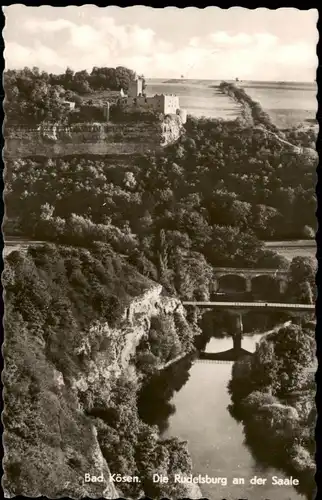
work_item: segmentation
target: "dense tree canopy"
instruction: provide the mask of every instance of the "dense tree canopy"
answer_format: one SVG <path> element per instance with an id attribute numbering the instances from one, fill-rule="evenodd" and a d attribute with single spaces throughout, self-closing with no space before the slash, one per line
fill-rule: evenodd
<path id="1" fill-rule="evenodd" d="M 94 67 L 90 74 L 86 70 L 75 72 L 68 67 L 64 74 L 57 75 L 44 72 L 35 67 L 31 69 L 26 67 L 22 70 L 7 70 L 4 74 L 4 86 L 6 98 L 5 103 L 5 109 L 7 125 L 26 125 L 33 126 L 44 121 L 63 122 L 66 117 L 68 111 L 63 105 L 63 100 L 73 101 L 77 103 L 81 102 L 80 95 L 99 90 L 127 90 L 130 82 L 136 77 L 135 72 L 127 68 L 121 66 L 116 68 L 102 68 Z"/>
<path id="2" fill-rule="evenodd" d="M 312 304 L 315 302 L 317 294 L 316 285 L 315 286 L 317 268 L 315 258 L 297 256 L 293 258 L 290 267 L 290 276 L 289 280 L 290 298 L 293 302 L 308 302 Z"/>
<path id="3" fill-rule="evenodd" d="M 315 157 L 297 152 L 279 139 L 281 135 L 258 105 L 231 87 L 221 87 L 238 99 L 247 102 L 250 119 L 231 122 L 188 117 L 184 134 L 176 143 L 159 151 L 136 157 L 87 156 L 11 159 L 6 160 L 6 221 L 4 229 L 6 236 L 14 226 L 17 235 L 55 242 L 56 245 L 30 248 L 24 258 L 15 251 L 8 256 L 4 280 L 8 309 L 13 319 L 6 327 L 12 330 L 12 342 L 19 344 L 19 353 L 28 375 L 22 382 L 25 388 L 29 374 L 33 378 L 32 391 L 38 392 L 43 380 L 32 370 L 38 352 L 34 344 L 21 346 L 29 331 L 39 344 L 46 342 L 46 356 L 54 366 L 63 372 L 67 381 L 82 364 L 87 354 L 75 355 L 75 349 L 80 348 L 80 332 L 86 331 L 93 322 L 105 320 L 112 328 L 120 322 L 127 302 L 154 280 L 164 285 L 165 289 L 186 299 L 209 300 L 214 266 L 286 268 L 289 264 L 285 259 L 266 249 L 263 239 L 311 238 L 315 231 Z M 306 368 L 314 359 L 315 342 L 312 328 L 292 325 L 268 336 L 258 346 L 253 357 L 244 359 L 234 365 L 231 391 L 250 413 L 263 410 L 258 420 L 278 429 L 278 436 L 282 435 L 283 422 L 296 433 L 301 450 L 311 453 L 313 421 L 300 420 L 284 401 L 297 391 L 312 391 L 312 384 Z M 88 415 L 97 419 L 98 437 L 102 451 L 113 472 L 127 474 L 129 470 L 139 473 L 143 479 L 145 493 L 155 496 L 174 496 L 173 486 L 155 486 L 149 479 L 151 470 L 165 472 L 170 475 L 177 471 L 190 472 L 191 465 L 185 445 L 175 440 L 160 441 L 156 431 L 144 425 L 138 417 L 136 402 L 137 385 L 125 377 L 115 385 L 108 401 L 83 400 Z M 136 74 L 126 68 L 94 68 L 92 72 L 67 70 L 63 75 L 49 75 L 37 69 L 5 72 L 7 122 L 11 124 L 35 125 L 45 121 L 62 121 L 66 116 L 63 100 L 79 101 L 79 95 L 93 91 L 127 89 Z M 193 345 L 192 331 L 175 312 L 171 319 L 160 314 L 138 346 L 134 363 L 140 376 L 150 377 L 160 363 L 165 363 Z M 294 258 L 290 265 L 289 300 L 312 302 L 314 297 L 315 266 L 310 259 Z M 105 356 L 110 356 L 109 343 L 99 335 L 90 349 L 93 359 L 103 351 Z M 284 137 L 309 145 L 313 135 L 285 131 Z M 288 439 L 288 453 L 295 452 Z M 127 139 L 120 134 L 125 149 Z"/>
<path id="4" fill-rule="evenodd" d="M 106 157 L 71 157 L 51 159 L 19 159 L 7 161 L 5 198 L 8 219 L 19 221 L 21 233 L 40 239 L 53 239 L 83 245 L 99 240 L 111 243 L 117 250 L 128 255 L 149 276 L 160 279 L 171 288 L 181 286 L 187 289 L 187 282 L 195 282 L 190 273 L 184 277 L 189 261 L 195 257 L 201 263 L 200 276 L 206 276 L 209 266 L 251 266 L 279 268 L 286 265 L 285 259 L 264 248 L 261 240 L 311 237 L 315 226 L 315 163 L 287 149 L 273 137 L 234 122 L 226 121 L 188 118 L 185 135 L 175 144 L 167 147 L 161 152 L 134 158 L 130 162 L 124 159 L 116 160 Z M 163 232 L 162 244 L 159 231 Z"/>
<path id="5" fill-rule="evenodd" d="M 44 478 L 33 471 L 59 455 L 59 472 L 55 472 L 52 480 L 58 484 L 57 474 L 62 474 L 66 481 L 71 468 L 82 475 L 82 467 L 91 467 L 92 428 L 94 420 L 101 451 L 112 473 L 126 475 L 139 475 L 143 484 L 122 484 L 122 493 L 127 496 L 144 492 L 150 496 L 187 496 L 173 482 L 173 473 L 191 473 L 191 461 L 185 444 L 176 439 L 161 440 L 156 428 L 143 423 L 138 414 L 137 393 L 140 387 L 136 376 L 131 376 L 132 370 L 123 370 L 123 376 L 106 378 L 101 391 L 88 390 L 78 392 L 70 387 L 80 374 L 85 377 L 103 358 L 106 368 L 118 361 L 118 349 L 122 342 L 121 336 L 124 311 L 129 302 L 156 284 L 143 277 L 129 264 L 106 245 L 96 245 L 90 251 L 47 244 L 40 247 L 31 247 L 25 256 L 18 252 L 12 252 L 7 259 L 3 282 L 6 292 L 6 313 L 5 317 L 6 343 L 4 350 L 6 361 L 5 383 L 6 387 L 6 441 L 10 446 L 11 455 L 6 457 L 6 486 L 18 494 L 35 491 Z M 192 332 L 187 323 L 175 315 L 174 319 L 163 317 L 153 323 L 150 333 L 150 344 L 156 359 L 162 363 L 170 356 L 192 347 Z M 151 474 L 159 472 L 165 473 L 172 479 L 169 485 L 153 485 Z M 141 347 L 134 359 L 142 373 L 148 373 L 140 357 Z M 61 442 L 63 437 L 69 451 L 67 464 Z M 57 373 L 63 377 L 63 391 L 57 388 Z M 28 467 L 34 474 L 28 484 Z M 155 329 L 160 329 L 159 333 L 164 342 L 160 342 Z M 22 462 L 24 457 L 30 458 L 27 463 Z"/>
<path id="6" fill-rule="evenodd" d="M 277 457 L 279 466 L 296 475 L 300 480 L 300 491 L 313 498 L 315 466 L 314 456 L 315 450 L 315 437 L 316 409 L 314 400 L 316 391 L 313 369 L 316 364 L 315 322 L 310 321 L 301 325 L 292 325 L 281 328 L 260 341 L 253 356 L 247 356 L 234 364 L 229 386 L 235 410 L 244 423 L 246 438 L 253 450 L 270 463 Z"/>

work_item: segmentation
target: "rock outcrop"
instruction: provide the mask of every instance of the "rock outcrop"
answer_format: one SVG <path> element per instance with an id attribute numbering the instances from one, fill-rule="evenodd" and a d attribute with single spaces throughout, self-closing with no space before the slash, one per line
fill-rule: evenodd
<path id="1" fill-rule="evenodd" d="M 4 153 L 6 157 L 21 158 L 31 156 L 46 156 L 50 157 L 74 155 L 124 155 L 143 154 L 150 150 L 155 150 L 176 141 L 184 131 L 184 118 L 180 115 L 169 115 L 164 117 L 157 118 L 153 121 L 148 121 L 143 118 L 132 122 L 117 122 L 78 124 L 67 126 L 43 124 L 36 128 L 15 128 L 5 129 L 5 142 Z"/>
<path id="2" fill-rule="evenodd" d="M 79 378 L 75 378 L 73 386 L 76 390 L 83 393 L 89 390 L 94 394 L 99 392 L 101 397 L 103 391 L 109 392 L 109 383 L 126 371 L 131 368 L 130 361 L 135 355 L 137 347 L 143 336 L 147 334 L 150 328 L 151 318 L 157 316 L 162 313 L 166 315 L 171 315 L 175 311 L 181 315 L 185 322 L 185 312 L 181 302 L 177 299 L 160 295 L 162 292 L 162 285 L 156 285 L 132 301 L 125 313 L 120 327 L 116 328 L 110 328 L 107 322 L 93 324 L 88 334 L 84 335 L 82 346 L 78 350 L 76 354 L 83 354 L 88 360 L 83 369 L 79 374 Z M 91 349 L 94 344 L 96 336 L 105 338 L 108 342 L 109 348 L 109 353 L 108 358 L 103 350 L 93 361 L 91 354 Z"/>
<path id="3" fill-rule="evenodd" d="M 184 122 L 183 118 L 179 115 L 167 115 L 164 119 L 161 126 L 162 127 L 161 142 L 161 146 L 166 146 L 173 143 L 177 141 L 184 132 Z"/>
<path id="4" fill-rule="evenodd" d="M 14 318 L 12 333 L 10 321 L 6 326 L 6 335 L 10 340 L 11 349 L 6 356 L 6 368 L 4 374 L 4 385 L 11 388 L 5 395 L 4 421 L 6 429 L 4 436 L 5 453 L 3 487 L 7 498 L 21 495 L 35 497 L 40 495 L 54 498 L 66 496 L 70 498 L 117 498 L 123 495 L 112 481 L 109 466 L 103 455 L 94 418 L 89 417 L 90 409 L 109 399 L 112 386 L 119 377 L 128 373 L 134 380 L 138 378 L 135 368 L 131 361 L 135 356 L 137 347 L 142 337 L 148 333 L 152 316 L 171 315 L 175 312 L 185 321 L 185 312 L 179 300 L 162 295 L 162 285 L 153 285 L 132 301 L 118 326 L 113 328 L 106 322 L 95 322 L 87 329 L 78 333 L 80 337 L 74 350 L 75 359 L 82 359 L 82 366 L 71 376 L 58 370 L 47 355 L 48 345 L 23 324 L 19 326 Z M 86 473 L 101 478 L 100 482 L 86 482 Z M 98 337 L 105 347 L 94 353 Z"/>

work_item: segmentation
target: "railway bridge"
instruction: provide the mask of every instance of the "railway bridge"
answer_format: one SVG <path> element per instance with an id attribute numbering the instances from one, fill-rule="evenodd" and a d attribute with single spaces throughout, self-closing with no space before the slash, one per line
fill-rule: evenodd
<path id="1" fill-rule="evenodd" d="M 290 311 L 294 314 L 301 316 L 301 315 L 315 312 L 315 304 L 309 304 L 286 303 L 268 302 L 231 302 L 197 301 L 183 301 L 182 303 L 186 308 L 193 307 L 222 310 L 226 310 L 235 315 L 236 319 L 236 329 L 233 335 L 233 348 L 224 352 L 216 353 L 210 353 L 200 352 L 200 359 L 218 361 L 233 361 L 245 355 L 249 355 L 253 354 L 242 348 L 243 326 L 242 318 L 244 313 L 251 311 Z"/>
<path id="2" fill-rule="evenodd" d="M 286 291 L 289 274 L 289 270 L 262 268 L 255 269 L 251 268 L 241 268 L 220 267 L 216 268 L 213 268 L 213 285 L 212 290 L 215 294 L 232 286 L 236 292 L 236 284 L 240 290 L 238 291 L 252 292 L 254 286 L 258 285 L 264 288 L 270 283 L 274 286 L 278 282 L 279 289 L 279 293 L 282 294 Z M 232 285 L 229 284 L 233 281 Z"/>

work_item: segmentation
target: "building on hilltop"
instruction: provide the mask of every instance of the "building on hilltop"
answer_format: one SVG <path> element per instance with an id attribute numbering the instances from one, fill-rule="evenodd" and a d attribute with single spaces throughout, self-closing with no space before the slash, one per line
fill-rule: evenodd
<path id="1" fill-rule="evenodd" d="M 130 85 L 128 91 L 128 97 L 134 98 L 140 96 L 138 95 L 143 95 L 143 79 L 140 77 L 139 77 L 134 81 L 130 82 Z"/>
<path id="2" fill-rule="evenodd" d="M 94 120 L 104 122 L 110 121 L 110 104 L 109 102 L 97 104 L 90 101 L 75 105 L 77 104 L 75 102 L 66 100 L 62 100 L 61 103 L 64 108 L 68 112 L 72 122 L 84 120 Z"/>
<path id="3" fill-rule="evenodd" d="M 74 113 L 74 120 L 83 121 L 81 120 L 90 121 L 94 120 L 101 122 L 108 122 L 110 119 L 110 103 L 106 102 L 105 104 L 97 104 L 87 103 L 81 104 L 75 111 L 78 113 Z"/>
<path id="4" fill-rule="evenodd" d="M 173 94 L 157 94 L 153 96 L 147 96 L 143 92 L 143 79 L 139 77 L 133 82 L 131 82 L 127 96 L 124 96 L 123 90 L 120 93 L 120 97 L 119 101 L 126 108 L 134 110 L 137 109 L 150 110 L 167 115 L 179 115 L 184 124 L 186 121 L 186 114 L 185 110 L 181 110 L 180 107 L 179 97 Z"/>
<path id="5" fill-rule="evenodd" d="M 68 110 L 74 110 L 75 108 L 75 102 L 64 100 L 62 102 L 63 107 Z"/>

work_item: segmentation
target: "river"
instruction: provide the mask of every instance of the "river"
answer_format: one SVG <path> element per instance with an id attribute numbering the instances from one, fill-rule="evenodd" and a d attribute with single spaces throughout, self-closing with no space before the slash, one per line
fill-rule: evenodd
<path id="1" fill-rule="evenodd" d="M 162 424 L 164 437 L 176 436 L 187 441 L 194 468 L 194 475 L 207 475 L 213 477 L 227 477 L 228 485 L 201 484 L 202 494 L 211 500 L 234 500 L 238 499 L 257 500 L 263 499 L 276 500 L 306 500 L 291 486 L 273 486 L 271 480 L 272 476 L 287 477 L 281 471 L 258 462 L 244 442 L 243 424 L 239 423 L 231 416 L 228 407 L 231 402 L 227 387 L 231 376 L 232 362 L 216 363 L 203 360 L 196 360 L 188 365 L 188 373 L 178 376 L 178 372 L 170 373 L 166 381 L 174 386 L 172 393 L 165 405 L 160 404 L 160 394 L 154 402 L 149 401 L 151 407 L 155 403 L 155 411 L 158 407 L 158 419 L 162 414 L 164 420 Z M 211 338 L 206 347 L 206 352 L 219 352 L 227 350 L 233 347 L 232 337 L 219 338 Z M 256 334 L 251 336 L 244 336 L 242 347 L 251 352 L 255 351 L 256 343 L 264 334 Z M 255 476 L 267 479 L 267 484 L 263 486 L 250 485 L 249 480 Z M 230 485 L 233 477 L 245 479 L 245 485 Z M 160 391 L 156 391 L 156 386 L 152 393 L 161 392 L 165 395 L 170 393 L 164 389 L 165 379 L 160 385 Z M 146 396 L 151 398 L 151 393 Z"/>

